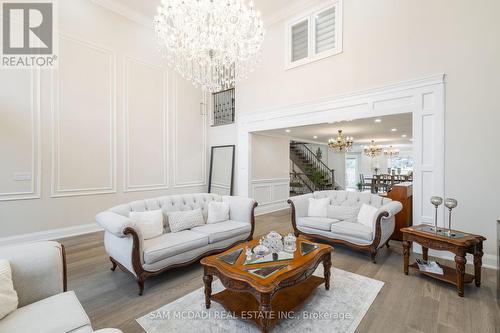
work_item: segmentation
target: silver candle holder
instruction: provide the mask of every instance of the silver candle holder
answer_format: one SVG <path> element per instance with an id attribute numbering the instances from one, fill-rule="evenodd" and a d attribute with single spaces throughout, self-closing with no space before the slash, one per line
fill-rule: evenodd
<path id="1" fill-rule="evenodd" d="M 456 199 L 450 198 L 446 198 L 444 203 L 445 207 L 447 207 L 449 212 L 448 227 L 447 235 L 450 237 L 452 237 L 456 235 L 452 232 L 451 223 L 451 214 L 453 209 L 457 207 L 458 203 Z"/>
<path id="2" fill-rule="evenodd" d="M 437 233 L 438 233 L 438 228 L 437 224 L 438 220 L 438 208 L 443 202 L 443 198 L 438 196 L 432 196 L 430 201 L 435 207 L 435 223 L 434 232 Z M 431 228 L 432 230 L 432 227 Z"/>

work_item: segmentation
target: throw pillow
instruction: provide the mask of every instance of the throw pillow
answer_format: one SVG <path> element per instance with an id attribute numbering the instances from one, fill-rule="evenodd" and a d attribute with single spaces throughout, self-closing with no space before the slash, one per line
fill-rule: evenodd
<path id="1" fill-rule="evenodd" d="M 309 198 L 308 215 L 310 217 L 321 217 L 325 218 L 327 217 L 328 207 L 330 203 L 330 198 L 326 198 L 318 199 Z"/>
<path id="2" fill-rule="evenodd" d="M 196 227 L 196 226 L 200 226 L 204 224 L 204 220 L 201 208 L 197 208 L 197 209 L 185 211 L 169 212 L 167 213 L 168 217 L 168 220 L 171 232 L 178 232 Z"/>
<path id="3" fill-rule="evenodd" d="M 0 320 L 6 316 L 10 313 L 17 309 L 18 303 L 18 295 L 14 289 L 13 284 L 11 269 L 9 262 L 6 260 L 1 259 L 0 262 Z"/>
<path id="4" fill-rule="evenodd" d="M 328 218 L 340 220 L 345 221 L 349 221 L 355 219 L 358 214 L 359 210 L 359 207 L 341 206 L 335 206 L 332 205 L 328 206 L 328 211 L 327 216 Z"/>
<path id="5" fill-rule="evenodd" d="M 379 210 L 378 208 L 365 204 L 363 204 L 358 214 L 358 222 L 368 227 L 370 227 L 370 229 L 373 229 L 373 222 L 375 219 Z"/>
<path id="6" fill-rule="evenodd" d="M 163 219 L 164 221 L 162 210 L 152 210 L 154 211 L 134 212 L 130 212 L 129 217 L 133 225 L 137 227 L 140 231 L 144 240 L 154 238 L 162 235 L 164 230 Z"/>
<path id="7" fill-rule="evenodd" d="M 225 202 L 215 202 L 213 201 L 208 204 L 208 211 L 207 224 L 222 222 L 229 220 L 230 216 L 230 208 L 229 203 Z"/>

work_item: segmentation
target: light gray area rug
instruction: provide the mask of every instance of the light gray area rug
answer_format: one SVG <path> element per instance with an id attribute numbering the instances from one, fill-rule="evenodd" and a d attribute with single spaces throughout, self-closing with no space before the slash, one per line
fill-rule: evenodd
<path id="1" fill-rule="evenodd" d="M 325 290 L 324 285 L 319 286 L 301 308 L 292 313 L 284 314 L 287 318 L 282 320 L 272 331 L 273 333 L 296 332 L 306 332 L 310 333 L 321 332 L 354 332 L 383 286 L 383 282 L 338 269 L 332 268 L 331 287 L 329 291 Z M 235 318 L 230 312 L 226 312 L 222 306 L 216 302 L 212 302 L 211 308 L 206 311 L 204 303 L 204 289 L 201 288 L 136 320 L 147 333 L 161 333 L 170 332 L 222 333 L 231 332 L 254 333 L 261 332 L 252 322 Z M 214 279 L 212 286 L 213 294 L 223 290 L 222 282 Z M 314 275 L 323 276 L 323 267 L 319 266 Z"/>

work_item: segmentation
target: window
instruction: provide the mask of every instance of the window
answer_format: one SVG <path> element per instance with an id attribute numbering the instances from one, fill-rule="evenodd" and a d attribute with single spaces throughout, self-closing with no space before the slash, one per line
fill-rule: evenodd
<path id="1" fill-rule="evenodd" d="M 286 69 L 292 68 L 325 58 L 342 52 L 342 21 L 341 0 L 329 1 L 329 5 L 320 7 L 313 10 L 304 15 L 295 18 L 286 24 L 287 41 L 286 50 Z"/>

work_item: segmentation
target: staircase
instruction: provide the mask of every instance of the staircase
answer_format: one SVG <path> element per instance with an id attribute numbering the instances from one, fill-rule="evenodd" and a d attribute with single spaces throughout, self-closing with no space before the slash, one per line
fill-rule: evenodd
<path id="1" fill-rule="evenodd" d="M 338 189 L 340 187 L 335 182 L 334 170 L 331 169 L 319 159 L 317 158 L 316 154 L 307 147 L 304 143 L 296 142 L 291 142 L 290 147 L 290 159 L 296 167 L 297 166 L 300 172 L 295 171 L 290 174 L 290 194 L 291 196 L 309 193 L 314 191 Z"/>

